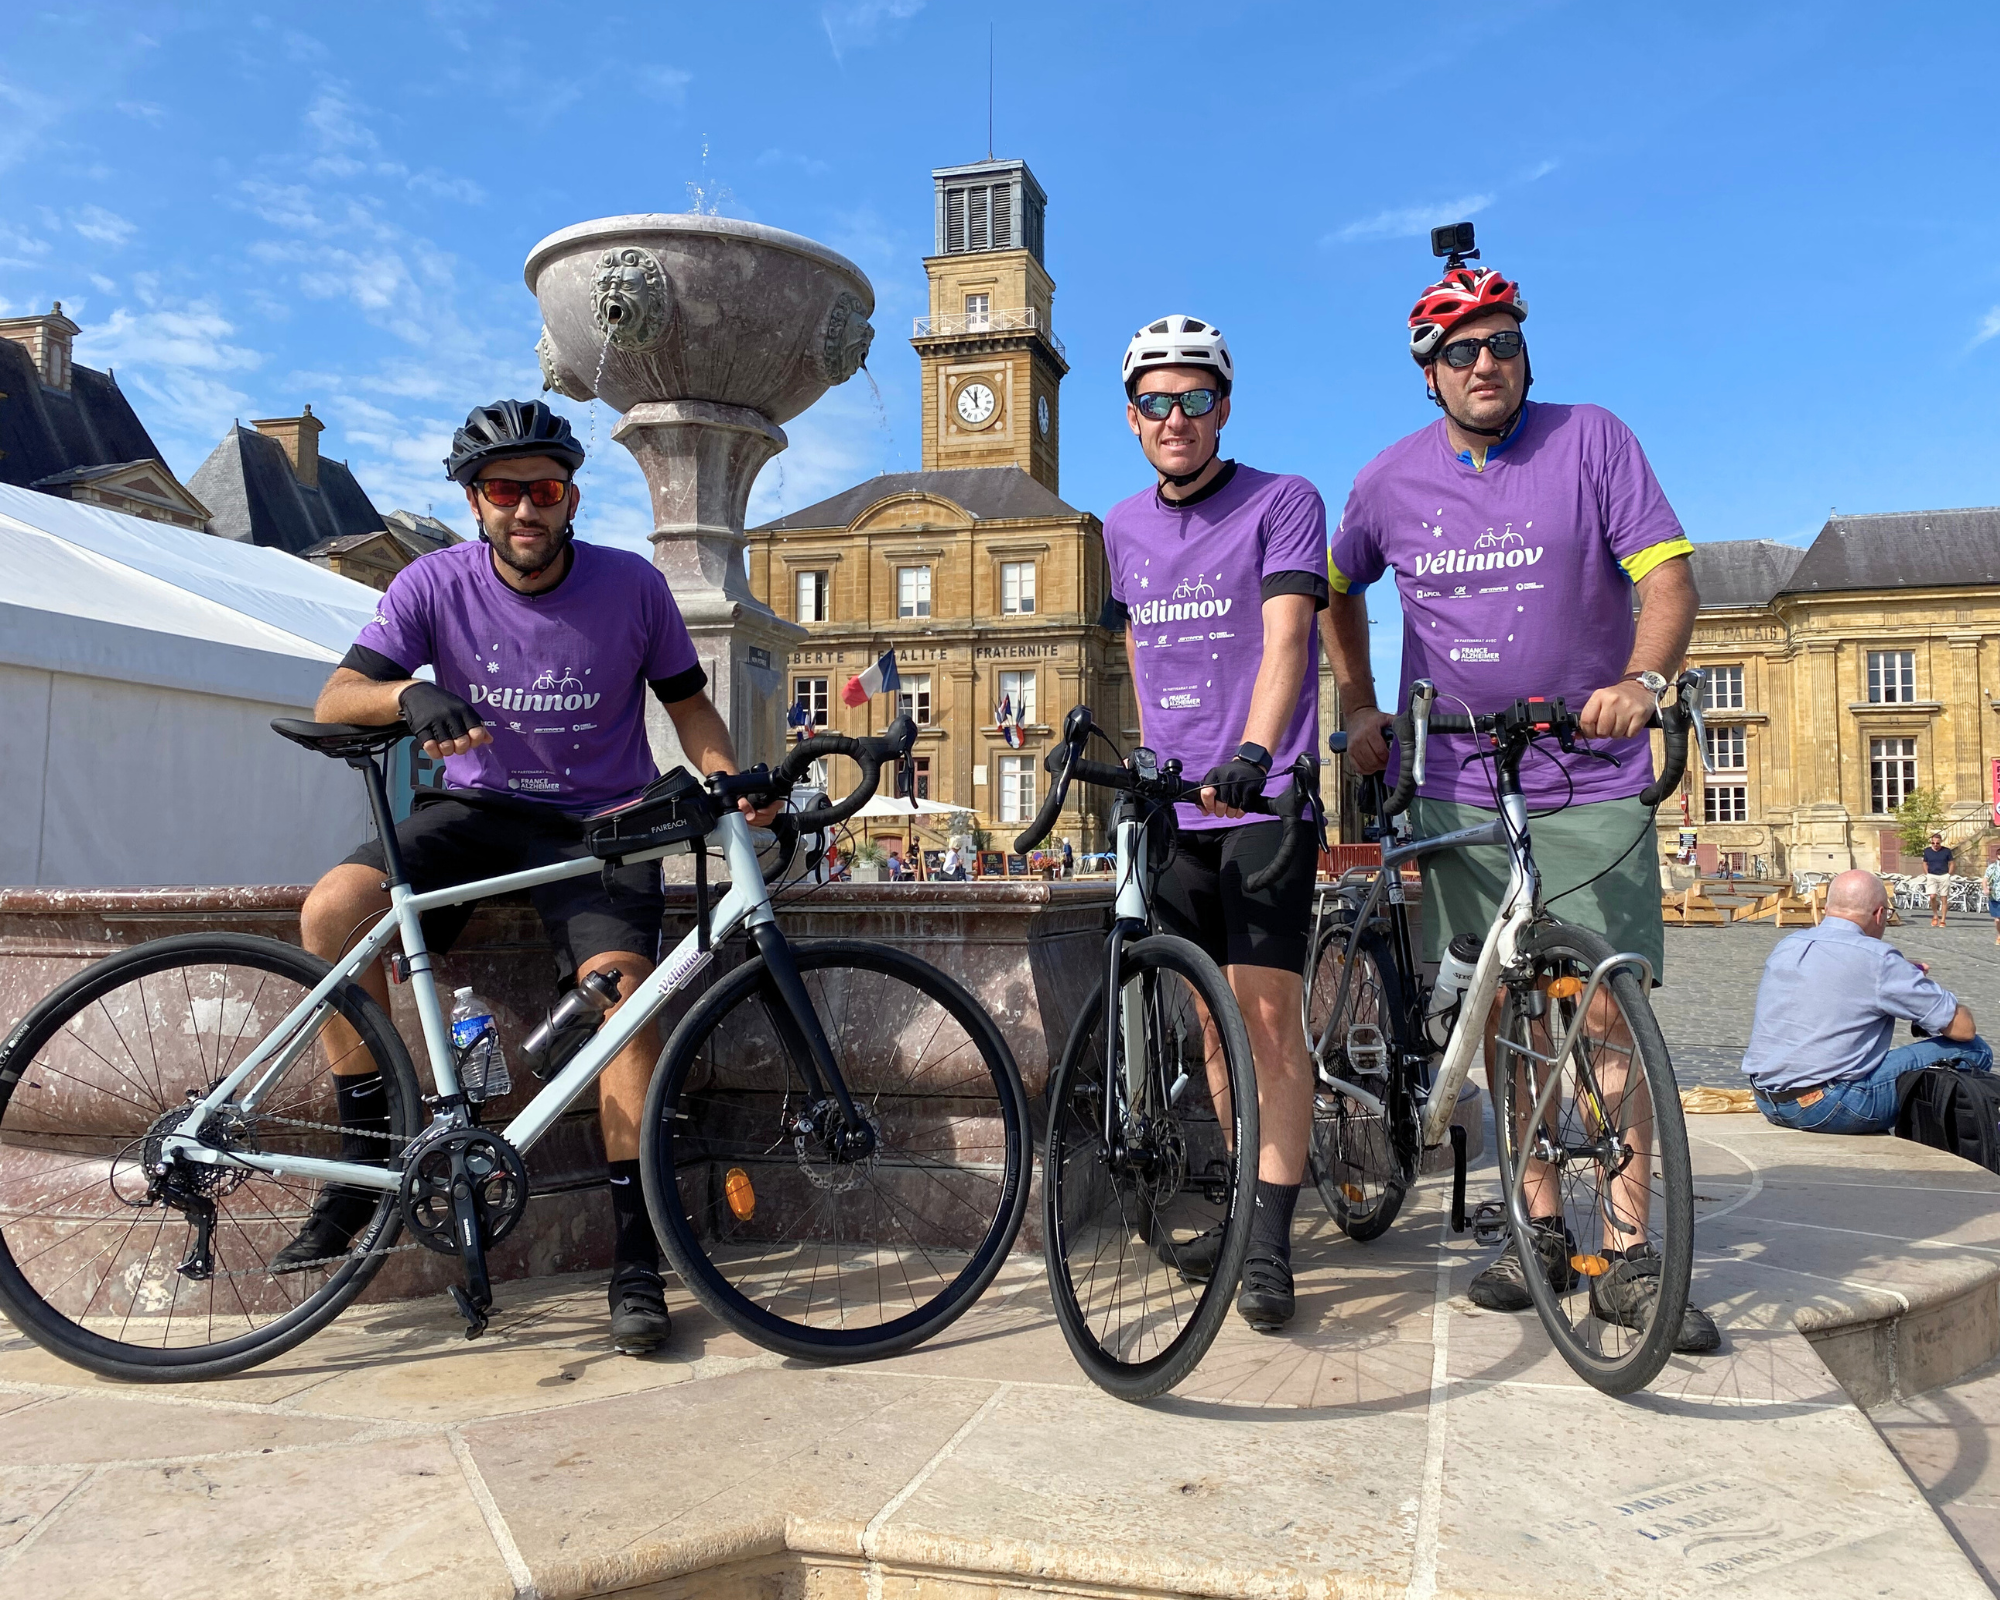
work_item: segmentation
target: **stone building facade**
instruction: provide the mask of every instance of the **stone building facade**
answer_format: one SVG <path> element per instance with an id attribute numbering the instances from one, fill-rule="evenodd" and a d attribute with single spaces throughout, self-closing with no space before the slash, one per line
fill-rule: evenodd
<path id="1" fill-rule="evenodd" d="M 918 796 L 972 812 L 1003 849 L 1038 808 L 1048 781 L 1040 763 L 1070 706 L 1084 702 L 1110 728 L 1129 731 L 1137 724 L 1120 637 L 1100 625 L 1108 584 L 1100 520 L 1059 498 L 1059 384 L 1068 367 L 1049 323 L 1054 287 L 1042 259 L 1044 194 L 1023 162 L 995 161 L 935 171 L 936 251 L 925 259 L 932 311 L 913 328 L 923 376 L 922 471 L 877 477 L 749 532 L 750 584 L 759 599 L 811 631 L 787 662 L 786 683 L 819 725 L 851 733 L 881 730 L 893 713 L 886 696 L 857 709 L 840 702 L 845 683 L 893 647 L 902 679 L 902 706 L 917 719 Z M 1073 791 L 1055 831 L 1081 851 L 1099 848 L 1107 806 L 1100 794 Z M 1003 700 L 1020 709 L 1019 748 L 1009 743 L 996 718 Z"/>
<path id="2" fill-rule="evenodd" d="M 1692 561 L 1701 599 L 1689 660 L 1708 671 L 1706 716 L 1712 772 L 1692 762 L 1682 805 L 1670 800 L 1658 812 L 1663 854 L 1674 853 L 1680 828 L 1693 829 L 1703 867 L 1782 873 L 1903 869 L 1894 840 L 1894 811 L 1911 790 L 1940 790 L 1951 811 L 1953 843 L 1983 832 L 1991 820 L 2000 776 L 2000 508 L 1864 515 L 1833 514 L 1808 549 L 1761 541 L 1697 543 Z"/>

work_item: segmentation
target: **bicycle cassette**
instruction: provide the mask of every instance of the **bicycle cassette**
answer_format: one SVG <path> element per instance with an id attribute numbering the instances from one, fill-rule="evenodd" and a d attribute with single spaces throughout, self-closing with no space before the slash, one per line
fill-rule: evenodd
<path id="1" fill-rule="evenodd" d="M 421 1244 L 440 1253 L 455 1255 L 460 1252 L 454 1201 L 454 1186 L 462 1180 L 468 1187 L 482 1246 L 489 1247 L 502 1241 L 520 1221 L 528 1200 L 529 1180 L 520 1154 L 500 1136 L 478 1128 L 455 1128 L 420 1141 L 407 1156 L 400 1198 L 404 1221 Z"/>

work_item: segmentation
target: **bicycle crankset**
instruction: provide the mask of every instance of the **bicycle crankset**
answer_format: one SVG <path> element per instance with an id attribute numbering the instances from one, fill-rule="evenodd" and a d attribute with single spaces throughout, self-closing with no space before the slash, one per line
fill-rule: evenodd
<path id="1" fill-rule="evenodd" d="M 502 1241 L 519 1222 L 528 1200 L 529 1180 L 520 1154 L 499 1135 L 477 1128 L 446 1129 L 412 1147 L 406 1160 L 401 1193 L 401 1208 L 405 1222 L 420 1243 L 443 1254 L 458 1255 L 468 1243 L 487 1248 Z M 459 1223 L 458 1186 L 462 1181 L 471 1218 L 477 1223 L 477 1240 L 463 1240 Z"/>

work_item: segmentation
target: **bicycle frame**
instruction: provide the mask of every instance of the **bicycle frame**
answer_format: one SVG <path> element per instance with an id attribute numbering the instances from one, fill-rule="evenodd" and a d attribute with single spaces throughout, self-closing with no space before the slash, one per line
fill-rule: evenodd
<path id="1" fill-rule="evenodd" d="M 467 1121 L 455 1069 L 456 1061 L 421 925 L 422 913 L 599 872 L 605 863 L 589 857 L 420 894 L 399 881 L 390 887 L 391 907 L 364 940 L 335 966 L 240 1063 L 199 1101 L 200 1113 L 185 1124 L 196 1129 L 262 1070 L 240 1104 L 250 1112 L 315 1040 L 332 1013 L 325 1003 L 338 986 L 353 979 L 400 937 L 443 1118 Z M 510 1145 L 525 1153 L 680 989 L 713 959 L 713 943 L 747 926 L 768 960 L 773 942 L 783 947 L 746 819 L 734 809 L 724 813 L 710 839 L 718 839 L 732 879 L 729 890 L 643 981 L 569 1063 L 500 1132 Z M 318 1158 L 220 1150 L 178 1132 L 163 1140 L 163 1156 L 389 1192 L 402 1187 L 402 1170 Z M 792 1008 L 805 1030 L 807 1059 L 799 1063 L 815 1093 L 830 1087 L 851 1118 L 855 1112 L 809 1006 Z M 630 865 L 691 850 L 685 842 L 637 853 L 624 859 Z M 796 969 L 772 970 L 782 992 L 797 983 Z"/>

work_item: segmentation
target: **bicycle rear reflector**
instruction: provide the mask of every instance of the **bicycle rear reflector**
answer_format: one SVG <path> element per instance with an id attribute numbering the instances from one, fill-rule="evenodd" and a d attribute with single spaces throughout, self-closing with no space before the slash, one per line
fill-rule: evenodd
<path id="1" fill-rule="evenodd" d="M 748 1221 L 755 1212 L 756 1198 L 752 1182 L 747 1172 L 742 1167 L 732 1167 L 726 1173 L 724 1186 L 726 1200 L 733 1215 L 740 1221 Z"/>

